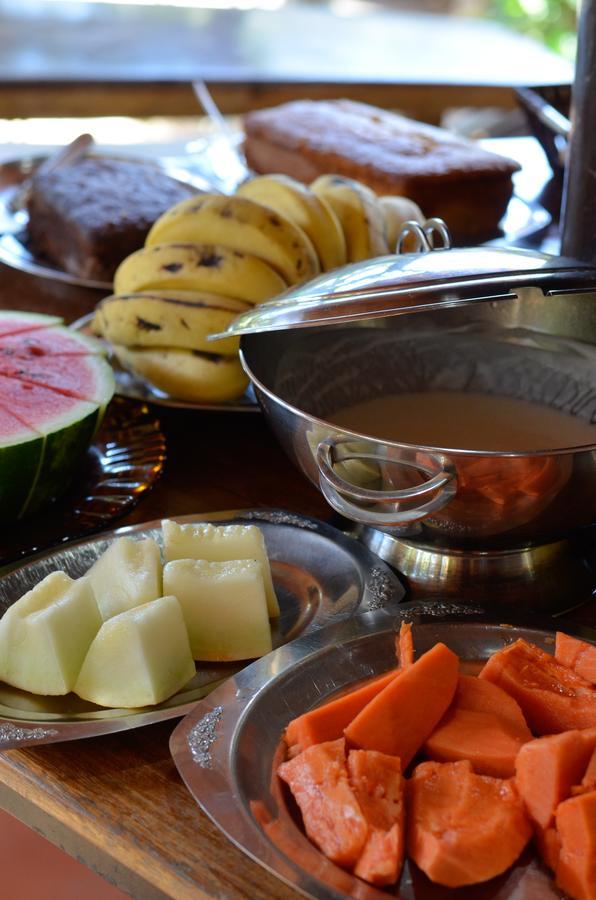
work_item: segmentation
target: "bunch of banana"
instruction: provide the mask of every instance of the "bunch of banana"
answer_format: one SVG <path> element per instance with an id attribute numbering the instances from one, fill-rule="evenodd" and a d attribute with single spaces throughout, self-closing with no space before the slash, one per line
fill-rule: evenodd
<path id="1" fill-rule="evenodd" d="M 203 193 L 178 203 L 156 220 L 147 236 L 144 247 L 126 258 L 115 273 L 113 294 L 100 302 L 94 315 L 93 330 L 110 342 L 120 363 L 172 396 L 183 400 L 213 402 L 235 399 L 248 385 L 237 355 L 237 340 L 229 337 L 210 343 L 207 336 L 223 331 L 239 313 L 315 276 L 321 271 L 384 254 L 395 248 L 399 228 L 405 219 L 423 220 L 422 214 L 413 202 L 397 197 L 378 198 L 372 190 L 352 179 L 336 175 L 323 175 L 309 186 L 285 175 L 263 175 L 244 182 L 233 196 Z"/>

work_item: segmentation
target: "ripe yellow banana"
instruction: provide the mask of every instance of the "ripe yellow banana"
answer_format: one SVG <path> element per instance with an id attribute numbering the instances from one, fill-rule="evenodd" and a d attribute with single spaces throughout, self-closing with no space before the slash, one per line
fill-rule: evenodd
<path id="1" fill-rule="evenodd" d="M 288 283 L 264 261 L 256 256 L 216 244 L 173 243 L 142 248 L 126 257 L 117 269 L 114 279 L 114 294 L 134 293 L 143 290 L 180 289 L 218 294 L 254 304 L 260 303 L 285 291 Z"/>
<path id="2" fill-rule="evenodd" d="M 318 196 L 306 185 L 286 175 L 278 174 L 257 176 L 241 184 L 237 190 L 235 195 L 246 197 L 269 207 L 284 216 L 304 231 L 310 239 L 317 253 L 322 271 L 327 271 L 346 264 L 347 260 L 346 241 L 340 224 L 333 210 L 324 198 Z"/>
<path id="3" fill-rule="evenodd" d="M 291 285 L 310 279 L 320 271 L 318 258 L 310 240 L 303 231 L 287 219 L 269 208 L 245 197 L 208 194 L 200 194 L 176 205 L 158 218 L 147 235 L 145 246 L 149 247 L 175 242 L 213 243 L 227 247 L 231 250 L 251 254 L 264 260 L 278 272 Z"/>
<path id="4" fill-rule="evenodd" d="M 224 338 L 215 346 L 207 341 L 208 334 L 224 331 L 236 316 L 251 306 L 240 301 L 213 294 L 185 291 L 149 291 L 120 295 L 114 295 L 104 298 L 96 308 L 92 329 L 111 343 L 135 347 L 153 347 L 198 350 L 212 353 L 215 349 L 223 355 L 236 355 L 238 348 L 239 338 Z"/>
<path id="5" fill-rule="evenodd" d="M 337 175 L 322 175 L 311 184 L 312 190 L 327 201 L 337 215 L 345 235 L 349 262 L 355 262 L 386 254 L 390 251 L 385 236 L 383 216 L 376 194 L 368 187 L 353 179 Z"/>
<path id="6" fill-rule="evenodd" d="M 378 198 L 384 218 L 385 232 L 390 252 L 395 253 L 400 230 L 406 221 L 415 221 L 423 225 L 425 218 L 421 209 L 415 202 L 405 197 L 394 195 L 385 195 Z M 404 249 L 408 250 L 409 237 L 405 239 Z"/>
<path id="7" fill-rule="evenodd" d="M 248 380 L 237 357 L 220 356 L 219 354 L 180 349 L 131 348 L 112 344 L 114 354 L 123 367 L 144 378 L 157 388 L 174 398 L 185 401 L 214 403 L 231 400 L 241 396 L 248 384 Z"/>

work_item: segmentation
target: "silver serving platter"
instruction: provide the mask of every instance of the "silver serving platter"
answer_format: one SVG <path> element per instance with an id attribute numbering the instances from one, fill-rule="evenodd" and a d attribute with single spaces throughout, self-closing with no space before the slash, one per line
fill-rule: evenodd
<path id="1" fill-rule="evenodd" d="M 438 601 L 419 605 L 404 604 L 397 613 L 387 608 L 359 615 L 304 636 L 250 665 L 199 703 L 175 729 L 170 740 L 171 754 L 182 777 L 199 806 L 238 848 L 293 888 L 316 900 L 336 900 L 345 896 L 368 900 L 383 900 L 389 893 L 373 887 L 331 863 L 308 841 L 299 823 L 299 817 L 274 771 L 283 758 L 282 734 L 290 720 L 327 699 L 347 685 L 383 672 L 395 665 L 394 637 L 402 621 L 412 621 L 415 649 L 420 654 L 441 640 L 465 661 L 465 669 L 474 673 L 488 656 L 518 638 L 524 638 L 553 653 L 555 636 L 551 630 L 487 621 L 483 610 Z M 431 883 L 415 866 L 406 864 L 397 896 L 404 900 L 452 900 L 454 896 L 480 900 L 495 900 L 515 896 L 517 900 L 561 897 L 550 876 L 529 850 L 507 873 L 487 883 L 456 892 Z"/>
<path id="2" fill-rule="evenodd" d="M 180 523 L 200 522 L 257 524 L 264 535 L 271 564 L 274 583 L 281 609 L 281 617 L 274 625 L 274 646 L 279 646 L 361 610 L 397 605 L 405 593 L 401 583 L 388 567 L 356 540 L 319 520 L 281 510 L 238 510 L 171 518 Z M 0 683 L 0 749 L 84 738 L 125 730 L 185 715 L 197 701 L 238 671 L 243 664 L 198 664 L 195 677 L 177 694 L 160 704 L 140 709 L 106 709 L 84 701 L 72 694 L 61 697 L 42 697 Z M 138 538 L 152 537 L 161 543 L 160 521 L 120 528 L 38 557 L 0 578 L 0 613 L 52 571 L 63 568 L 71 577 L 81 577 L 115 537 L 126 535 Z"/>
<path id="3" fill-rule="evenodd" d="M 208 412 L 239 412 L 260 413 L 260 408 L 251 384 L 249 385 L 243 395 L 234 400 L 215 402 L 183 401 L 171 396 L 155 387 L 140 376 L 122 367 L 112 350 L 110 342 L 100 339 L 104 345 L 114 373 L 117 394 L 129 398 L 160 406 L 179 409 L 198 410 Z M 93 317 L 93 313 L 88 313 L 72 323 L 70 327 L 85 334 L 91 335 L 91 324 Z"/>

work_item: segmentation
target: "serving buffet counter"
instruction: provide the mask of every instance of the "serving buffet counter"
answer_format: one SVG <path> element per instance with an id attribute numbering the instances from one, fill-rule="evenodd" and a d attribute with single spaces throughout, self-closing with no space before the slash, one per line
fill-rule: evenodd
<path id="1" fill-rule="evenodd" d="M 0 752 L 0 805 L 130 895 L 137 898 L 213 898 L 267 900 L 300 896 L 237 849 L 201 811 L 183 782 L 170 753 L 169 740 L 177 719 L 111 734 Z M 167 459 L 161 479 L 113 527 L 137 524 L 168 517 L 257 508 L 277 508 L 338 523 L 322 496 L 291 463 L 259 412 L 222 412 L 154 407 L 167 443 Z M 0 264 L 0 308 L 56 313 L 70 323 L 89 313 L 99 299 L 97 291 L 48 279 L 44 280 Z M 570 624 L 596 627 L 596 607 L 588 603 L 556 620 Z"/>

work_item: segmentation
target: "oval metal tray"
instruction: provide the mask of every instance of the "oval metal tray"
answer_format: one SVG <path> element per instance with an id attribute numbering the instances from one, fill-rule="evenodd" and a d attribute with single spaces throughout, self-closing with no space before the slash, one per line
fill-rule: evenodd
<path id="1" fill-rule="evenodd" d="M 216 402 L 183 401 L 169 395 L 155 387 L 140 376 L 123 368 L 114 354 L 110 343 L 104 339 L 98 338 L 104 345 L 114 372 L 117 393 L 121 396 L 146 402 L 159 406 L 180 409 L 199 410 L 209 412 L 225 412 L 260 413 L 260 408 L 251 384 L 243 394 L 235 400 Z M 93 318 L 93 313 L 89 313 L 72 323 L 70 327 L 85 334 L 92 335 L 90 326 Z"/>
<path id="2" fill-rule="evenodd" d="M 274 646 L 279 646 L 330 623 L 353 615 L 356 611 L 397 605 L 406 591 L 388 567 L 356 540 L 318 520 L 280 510 L 241 510 L 172 518 L 179 523 L 200 522 L 257 524 L 263 532 L 271 564 L 274 583 L 282 614 L 273 626 Z M 238 671 L 244 664 L 198 663 L 195 677 L 177 694 L 157 706 L 133 710 L 100 708 L 71 694 L 61 697 L 40 697 L 0 683 L 0 749 L 89 737 L 128 729 L 185 715 L 195 702 Z M 0 579 L 0 613 L 52 571 L 63 568 L 72 578 L 82 576 L 114 538 L 126 535 L 138 538 L 152 537 L 161 542 L 160 521 L 108 531 L 94 539 L 74 544 L 50 554 L 42 555 Z"/>
<path id="3" fill-rule="evenodd" d="M 309 842 L 286 801 L 287 795 L 274 771 L 283 758 L 282 735 L 289 721 L 348 685 L 380 673 L 395 665 L 394 638 L 401 621 L 412 621 L 415 647 L 420 654 L 441 640 L 473 669 L 490 655 L 517 638 L 525 638 L 552 652 L 555 634 L 549 630 L 490 622 L 480 609 L 436 602 L 419 605 L 404 604 L 396 615 L 384 610 L 357 616 L 306 636 L 254 663 L 199 703 L 174 731 L 169 745 L 177 768 L 199 806 L 239 849 L 291 886 L 316 900 L 336 900 L 343 897 L 376 900 L 397 895 L 403 900 L 450 900 L 454 897 L 486 900 L 514 896 L 520 900 L 539 896 L 543 899 L 561 897 L 549 876 L 529 850 L 510 871 L 490 882 L 455 892 L 432 883 L 414 865 L 406 864 L 398 892 L 376 889 L 331 863 Z"/>

